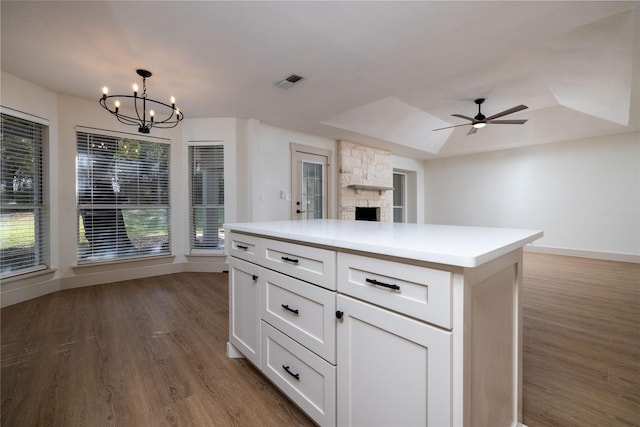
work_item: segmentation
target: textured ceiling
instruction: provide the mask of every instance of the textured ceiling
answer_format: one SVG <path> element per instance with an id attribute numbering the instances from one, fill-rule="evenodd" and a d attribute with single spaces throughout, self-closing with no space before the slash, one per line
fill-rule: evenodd
<path id="1" fill-rule="evenodd" d="M 154 73 L 147 86 L 152 97 L 166 99 L 173 94 L 187 117 L 227 117 L 256 118 L 273 125 L 335 139 L 341 138 L 389 149 L 398 154 L 423 159 L 636 131 L 640 130 L 640 2 L 186 2 L 164 1 L 63 2 L 1 1 L 1 70 L 54 91 L 96 100 L 105 84 L 115 93 L 126 93 L 136 80 L 135 69 L 144 67 Z M 482 110 L 487 116 L 523 103 L 530 108 L 507 117 L 530 119 L 525 125 L 491 125 L 467 137 L 468 126 L 435 132 L 430 129 L 465 123 L 451 113 L 473 116 L 477 113 L 474 98 L 487 98 Z M 305 78 L 291 89 L 275 88 L 274 83 L 294 72 Z"/>

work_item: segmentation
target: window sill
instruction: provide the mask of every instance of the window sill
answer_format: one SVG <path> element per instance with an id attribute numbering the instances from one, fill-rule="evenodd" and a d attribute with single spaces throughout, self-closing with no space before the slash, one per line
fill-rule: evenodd
<path id="1" fill-rule="evenodd" d="M 191 250 L 191 252 L 185 256 L 189 257 L 213 257 L 226 256 L 224 248 L 220 248 L 222 249 L 197 249 Z"/>
<path id="2" fill-rule="evenodd" d="M 28 281 L 31 279 L 36 278 L 42 276 L 53 276 L 58 269 L 44 268 L 37 270 L 23 273 L 14 275 L 7 277 L 1 279 L 2 285 L 6 285 L 20 281 Z"/>
<path id="3" fill-rule="evenodd" d="M 175 255 L 157 255 L 159 256 L 148 257 L 144 257 L 98 261 L 84 263 L 78 264 L 72 267 L 75 270 L 83 271 L 103 267 L 120 266 L 128 264 L 137 264 L 137 266 L 164 264 L 168 261 L 171 263 L 175 260 Z"/>

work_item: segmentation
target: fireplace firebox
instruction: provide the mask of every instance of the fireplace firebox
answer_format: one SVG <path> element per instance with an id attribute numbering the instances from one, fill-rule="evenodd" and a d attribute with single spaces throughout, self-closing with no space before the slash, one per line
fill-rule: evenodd
<path id="1" fill-rule="evenodd" d="M 380 221 L 380 207 L 355 207 L 355 219 L 365 221 Z"/>

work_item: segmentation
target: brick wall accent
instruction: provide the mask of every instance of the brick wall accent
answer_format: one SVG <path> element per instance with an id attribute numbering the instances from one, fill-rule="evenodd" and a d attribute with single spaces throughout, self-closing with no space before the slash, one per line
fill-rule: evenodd
<path id="1" fill-rule="evenodd" d="M 380 221 L 393 221 L 392 203 L 393 191 L 357 190 L 346 187 L 351 184 L 384 187 L 393 187 L 393 171 L 391 163 L 391 152 L 341 140 L 338 143 L 339 174 L 338 219 L 355 220 L 355 207 L 380 207 Z"/>

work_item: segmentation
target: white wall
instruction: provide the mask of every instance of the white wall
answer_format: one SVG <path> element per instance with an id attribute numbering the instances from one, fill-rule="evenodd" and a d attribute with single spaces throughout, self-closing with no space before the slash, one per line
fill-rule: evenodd
<path id="1" fill-rule="evenodd" d="M 291 202 L 280 198 L 281 189 L 291 194 L 291 158 L 290 143 L 305 145 L 332 151 L 331 166 L 331 186 L 330 191 L 331 197 L 329 217 L 336 218 L 337 182 L 337 141 L 302 133 L 251 121 L 252 130 L 249 134 L 249 163 L 251 167 L 252 184 L 251 195 L 253 211 L 250 220 L 254 221 L 285 220 L 291 219 Z"/>
<path id="2" fill-rule="evenodd" d="M 640 260 L 640 133 L 633 133 L 607 137 L 565 142 L 497 152 L 427 161 L 425 175 L 425 222 L 435 223 L 541 229 L 546 235 L 533 245 L 559 249 L 570 253 L 626 260 Z"/>

